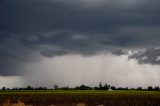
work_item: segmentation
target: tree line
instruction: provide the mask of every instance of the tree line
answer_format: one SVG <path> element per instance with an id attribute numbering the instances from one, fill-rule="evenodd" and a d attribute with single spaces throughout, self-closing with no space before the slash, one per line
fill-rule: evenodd
<path id="1" fill-rule="evenodd" d="M 50 89 L 46 87 L 35 87 L 29 86 L 21 88 L 23 87 L 16 87 L 10 88 L 2 87 L 1 89 L 2 91 L 6 90 L 4 91 L 11 90 L 130 90 L 145 91 L 160 91 L 160 87 L 158 86 L 154 86 L 156 87 L 149 86 L 146 88 L 142 88 L 141 86 L 136 88 L 120 87 L 118 87 L 112 86 L 106 83 L 103 85 L 100 81 L 99 86 L 94 87 L 86 86 L 88 85 L 83 85 L 77 86 L 73 88 L 67 87 L 69 86 L 63 87 L 59 87 L 58 85 L 54 85 L 52 89 L 51 87 Z"/>

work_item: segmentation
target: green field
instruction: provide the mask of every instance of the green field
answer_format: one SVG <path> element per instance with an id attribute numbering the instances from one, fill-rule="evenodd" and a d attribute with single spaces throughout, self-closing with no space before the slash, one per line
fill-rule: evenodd
<path id="1" fill-rule="evenodd" d="M 0 94 L 38 94 L 36 93 L 42 94 L 46 94 L 50 93 L 48 94 L 63 93 L 86 93 L 101 94 L 122 94 L 120 93 L 125 94 L 158 94 L 156 93 L 160 94 L 160 91 L 145 91 L 129 90 L 114 90 L 110 91 L 106 90 L 8 90 L 4 91 L 0 91 Z"/>
<path id="2" fill-rule="evenodd" d="M 27 105 L 44 106 L 48 106 L 52 104 L 53 106 L 53 104 L 57 106 L 74 106 L 74 104 L 83 103 L 87 106 L 96 106 L 101 104 L 104 106 L 160 106 L 160 92 L 156 91 L 122 91 L 124 90 L 117 91 L 119 90 L 113 91 L 105 91 L 99 90 L 101 91 L 95 90 L 66 90 L 68 91 L 62 90 L 50 90 L 38 91 L 30 90 L 32 91 L 27 91 L 23 90 L 25 91 L 0 91 L 0 103 L 3 104 L 7 101 L 8 101 L 12 104 L 17 102 L 19 100 L 23 102 L 23 103 Z"/>

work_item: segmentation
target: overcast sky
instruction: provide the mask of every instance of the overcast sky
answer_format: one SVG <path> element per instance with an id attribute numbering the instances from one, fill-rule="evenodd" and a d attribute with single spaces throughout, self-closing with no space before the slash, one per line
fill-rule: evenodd
<path id="1" fill-rule="evenodd" d="M 146 87 L 151 85 L 154 86 L 160 86 L 160 17 L 160 0 L 0 0 L 0 85 L 9 87 L 18 86 L 25 86 L 29 85 L 34 86 L 42 86 L 53 87 L 54 83 L 60 86 L 69 86 L 73 87 L 77 85 L 85 84 L 91 86 L 96 86 L 99 82 L 108 83 L 115 86 L 130 87 L 136 87 L 141 86 Z"/>

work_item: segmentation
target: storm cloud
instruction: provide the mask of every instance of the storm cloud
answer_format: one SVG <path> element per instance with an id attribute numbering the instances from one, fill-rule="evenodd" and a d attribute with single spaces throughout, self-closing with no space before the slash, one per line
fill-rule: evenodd
<path id="1" fill-rule="evenodd" d="M 160 47 L 160 14 L 160 1 L 156 0 L 98 0 L 44 0 L 1 0 L 0 3 L 0 68 L 1 66 L 0 75 L 3 76 L 25 76 L 32 73 L 32 69 L 29 69 L 30 66 L 26 67 L 29 64 L 37 64 L 47 58 L 52 59 L 59 57 L 74 55 L 78 55 L 83 56 L 87 58 L 94 56 L 105 55 L 124 56 L 129 56 L 129 61 L 135 59 L 139 65 L 147 64 L 154 65 L 160 65 L 159 57 L 160 50 L 156 48 Z M 133 54 L 128 54 L 128 51 L 133 51 Z"/>
<path id="2" fill-rule="evenodd" d="M 142 51 L 139 51 L 135 53 L 134 53 L 128 57 L 131 59 L 135 59 L 141 64 L 148 64 L 159 65 L 160 63 L 160 49 L 158 48 L 148 48 Z"/>

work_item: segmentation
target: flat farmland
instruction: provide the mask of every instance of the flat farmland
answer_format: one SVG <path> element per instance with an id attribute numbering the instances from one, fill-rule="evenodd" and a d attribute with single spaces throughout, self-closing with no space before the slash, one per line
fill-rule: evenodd
<path id="1" fill-rule="evenodd" d="M 49 90 L 40 91 L 32 90 L 26 90 L 22 91 L 0 91 L 0 104 L 3 106 L 28 106 L 26 105 L 35 106 L 77 106 L 75 105 L 81 104 L 81 106 L 99 106 L 97 105 L 106 106 L 160 106 L 160 92 L 156 91 L 130 91 L 132 90 L 126 91 L 121 91 L 123 90 L 117 91 L 119 90 L 113 91 L 105 91 L 99 90 L 101 91 L 95 90 Z M 19 104 L 17 103 L 21 103 L 21 105 L 16 105 L 14 104 Z"/>

